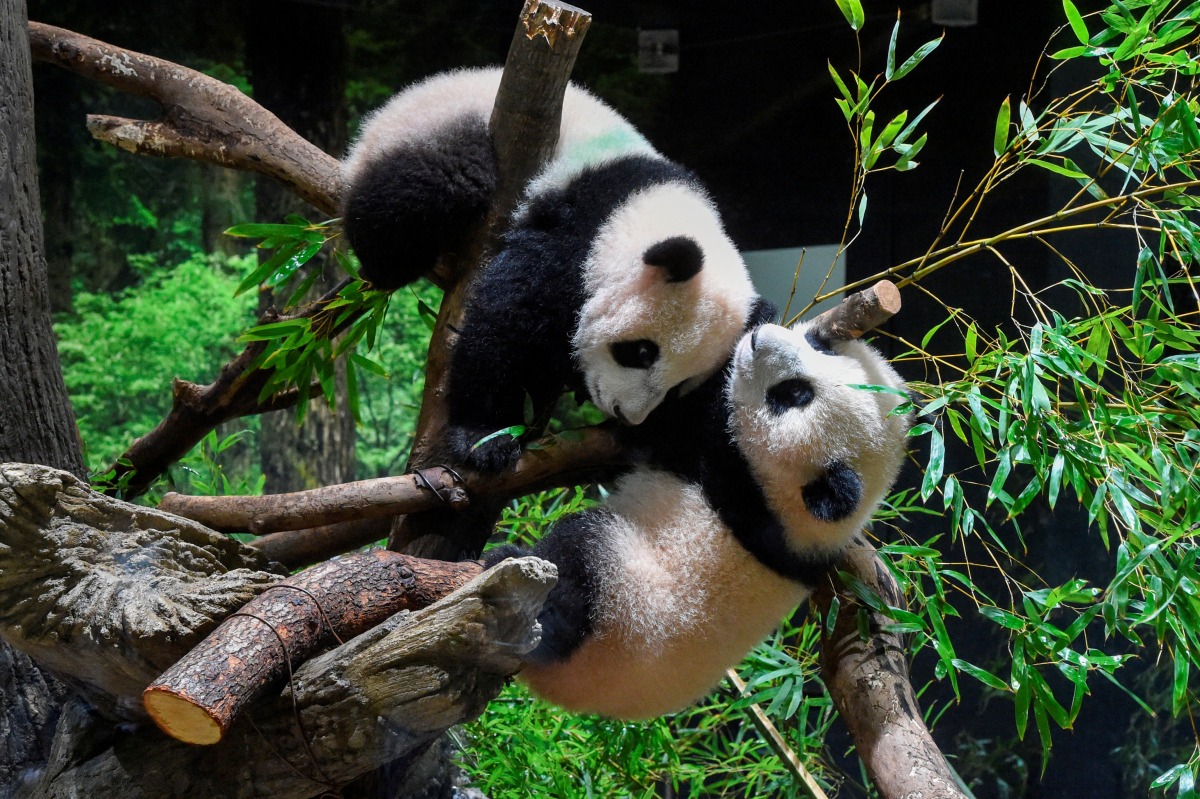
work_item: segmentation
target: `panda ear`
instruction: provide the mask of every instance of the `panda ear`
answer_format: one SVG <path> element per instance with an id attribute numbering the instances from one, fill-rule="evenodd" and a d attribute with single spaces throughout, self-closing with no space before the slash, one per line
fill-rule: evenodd
<path id="1" fill-rule="evenodd" d="M 668 283 L 679 283 L 688 281 L 702 270 L 704 257 L 703 252 L 696 240 L 686 236 L 676 236 L 658 242 L 647 249 L 643 255 L 643 262 L 648 266 L 659 267 L 665 270 Z"/>
<path id="2" fill-rule="evenodd" d="M 835 522 L 846 518 L 854 513 L 862 499 L 863 489 L 861 477 L 848 465 L 841 461 L 836 461 L 828 466 L 825 473 L 803 487 L 801 493 L 808 510 L 816 519 L 826 522 Z"/>

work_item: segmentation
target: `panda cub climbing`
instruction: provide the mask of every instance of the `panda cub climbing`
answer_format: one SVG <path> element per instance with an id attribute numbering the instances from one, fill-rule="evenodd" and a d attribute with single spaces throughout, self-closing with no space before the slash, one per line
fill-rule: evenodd
<path id="1" fill-rule="evenodd" d="M 903 381 L 879 354 L 861 341 L 823 341 L 813 328 L 764 325 L 745 335 L 738 344 L 726 378 L 720 374 L 689 395 L 664 407 L 628 436 L 647 461 L 621 477 L 603 507 L 561 519 L 532 553 L 557 564 L 560 578 L 539 618 L 544 637 L 520 675 L 534 693 L 567 709 L 626 719 L 647 718 L 679 710 L 703 696 L 810 593 L 821 573 L 839 559 L 852 534 L 863 526 L 893 483 L 901 465 L 909 419 L 890 414 L 902 398 L 855 387 L 868 384 L 903 389 Z M 523 551 L 507 545 L 487 554 L 488 565 Z"/>
<path id="2" fill-rule="evenodd" d="M 625 119 L 580 87 L 570 85 L 565 95 L 560 136 L 553 157 L 527 186 L 498 247 L 469 290 L 464 323 L 450 363 L 448 407 L 451 430 L 447 458 L 486 471 L 504 470 L 519 456 L 519 444 L 503 435 L 475 448 L 482 436 L 523 422 L 526 394 L 542 416 L 566 388 L 591 399 L 605 414 L 636 426 L 670 393 L 684 393 L 714 373 L 729 356 L 756 298 L 740 255 L 724 231 L 717 209 L 691 173 L 660 155 Z M 441 74 L 407 89 L 369 117 L 345 161 L 344 227 L 367 279 L 382 289 L 395 289 L 431 271 L 440 255 L 455 252 L 486 213 L 497 183 L 497 166 L 487 126 L 501 76 L 499 68 Z"/>

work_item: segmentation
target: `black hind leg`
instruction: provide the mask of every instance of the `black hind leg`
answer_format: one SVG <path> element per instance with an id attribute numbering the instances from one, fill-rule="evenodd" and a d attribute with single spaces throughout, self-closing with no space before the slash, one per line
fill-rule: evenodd
<path id="1" fill-rule="evenodd" d="M 414 281 L 434 268 L 439 255 L 457 248 L 466 232 L 485 216 L 497 183 L 497 164 L 484 120 L 467 118 L 447 128 L 425 141 L 409 145 L 366 162 L 346 189 L 343 204 L 343 225 L 348 238 L 361 263 L 361 275 L 380 289 L 393 290 Z"/>

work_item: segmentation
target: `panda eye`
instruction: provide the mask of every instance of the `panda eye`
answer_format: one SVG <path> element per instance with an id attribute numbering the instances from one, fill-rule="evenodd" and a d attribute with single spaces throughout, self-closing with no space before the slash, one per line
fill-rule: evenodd
<path id="1" fill-rule="evenodd" d="M 827 336 L 820 333 L 815 329 L 811 329 L 806 332 L 805 337 L 810 346 L 817 352 L 828 355 L 835 355 L 832 345 L 832 340 Z"/>
<path id="2" fill-rule="evenodd" d="M 767 391 L 766 398 L 767 407 L 773 414 L 780 415 L 793 408 L 801 408 L 807 405 L 814 399 L 815 393 L 813 385 L 809 380 L 802 378 L 793 378 L 779 383 L 773 386 Z"/>
<path id="3" fill-rule="evenodd" d="M 623 367 L 635 369 L 648 369 L 656 363 L 659 357 L 659 347 L 655 342 L 645 339 L 613 343 L 610 347 L 610 351 L 615 362 Z"/>

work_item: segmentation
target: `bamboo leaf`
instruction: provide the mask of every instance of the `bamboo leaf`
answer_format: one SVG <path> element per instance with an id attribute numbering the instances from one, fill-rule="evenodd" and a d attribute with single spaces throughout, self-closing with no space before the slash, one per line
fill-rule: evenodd
<path id="1" fill-rule="evenodd" d="M 1086 24 L 1072 0 L 1063 0 L 1063 8 L 1073 32 L 1080 44 L 1087 45 L 1090 38 Z"/>
<path id="2" fill-rule="evenodd" d="M 1010 97 L 1006 97 L 1002 103 L 999 110 L 995 126 L 993 147 L 995 156 L 998 158 L 1007 148 L 1008 144 L 1008 133 L 1010 125 L 1011 113 Z"/>
<path id="3" fill-rule="evenodd" d="M 931 53 L 941 44 L 945 34 L 944 33 L 936 39 L 927 42 L 920 47 L 895 70 L 891 80 L 899 80 L 908 74 L 914 69 Z"/>
<path id="4" fill-rule="evenodd" d="M 863 9 L 860 0 L 834 0 L 852 29 L 856 31 L 860 30 L 865 20 Z"/>

